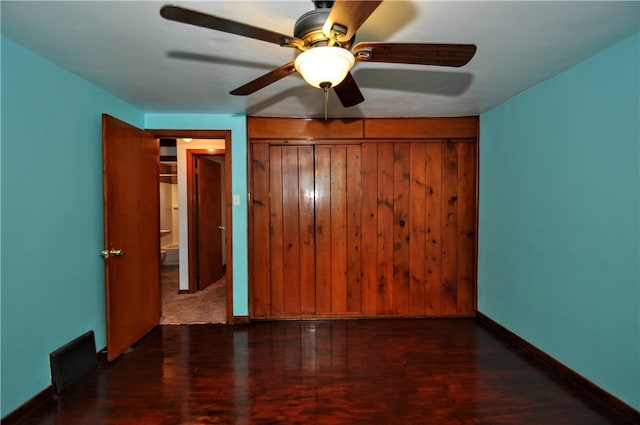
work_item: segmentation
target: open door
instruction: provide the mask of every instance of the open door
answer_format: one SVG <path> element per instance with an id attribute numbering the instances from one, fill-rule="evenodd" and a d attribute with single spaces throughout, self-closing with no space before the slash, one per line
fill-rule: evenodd
<path id="1" fill-rule="evenodd" d="M 102 116 L 103 163 L 104 229 L 105 249 L 103 253 L 105 264 L 107 331 L 107 357 L 110 362 L 115 359 L 156 326 L 159 322 L 161 311 L 160 284 L 159 199 L 159 143 L 153 135 L 107 115 Z"/>
<path id="2" fill-rule="evenodd" d="M 224 274 L 222 263 L 222 234 L 224 230 L 222 225 L 221 174 L 221 165 L 209 156 L 200 156 L 196 158 L 197 168 L 197 185 L 198 247 L 198 266 L 199 272 L 198 289 L 203 289 L 222 278 Z"/>

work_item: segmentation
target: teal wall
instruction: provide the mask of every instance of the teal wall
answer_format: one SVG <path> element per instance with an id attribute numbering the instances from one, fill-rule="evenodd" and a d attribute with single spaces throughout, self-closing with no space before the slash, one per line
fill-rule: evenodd
<path id="1" fill-rule="evenodd" d="M 233 248 L 232 252 L 233 294 L 233 315 L 238 316 L 248 316 L 248 268 L 247 199 L 247 160 L 246 115 L 196 114 L 169 114 L 147 113 L 145 117 L 145 128 L 152 129 L 192 129 L 231 130 L 232 145 L 231 150 L 232 182 L 232 194 L 240 196 L 240 205 L 232 205 L 232 240 Z"/>
<path id="2" fill-rule="evenodd" d="M 1 417 L 5 415 L 51 384 L 48 355 L 52 351 L 88 330 L 95 330 L 97 347 L 106 346 L 104 265 L 99 253 L 103 245 L 101 130 L 101 114 L 105 112 L 138 126 L 144 126 L 144 113 L 18 45 L 6 37 L 1 38 L 1 169 L 0 173 L 1 219 L 0 237 L 1 263 L 0 279 L 1 363 Z"/>
<path id="3" fill-rule="evenodd" d="M 57 348 L 88 330 L 95 330 L 98 348 L 106 346 L 104 264 L 99 254 L 103 246 L 101 128 L 101 113 L 107 113 L 141 128 L 228 129 L 232 131 L 232 193 L 240 195 L 241 205 L 233 207 L 233 235 L 234 315 L 248 315 L 247 274 L 247 212 L 246 117 L 232 115 L 146 114 L 86 81 L 2 36 L 1 96 L 2 126 L 0 143 L 1 173 L 0 309 L 1 321 L 1 418 L 51 384 L 48 354 Z"/>
<path id="4" fill-rule="evenodd" d="M 635 408 L 640 410 L 640 234 L 639 230 L 640 162 L 640 36 L 637 34 L 481 115 L 480 150 L 480 190 L 478 298 L 480 311 Z"/>

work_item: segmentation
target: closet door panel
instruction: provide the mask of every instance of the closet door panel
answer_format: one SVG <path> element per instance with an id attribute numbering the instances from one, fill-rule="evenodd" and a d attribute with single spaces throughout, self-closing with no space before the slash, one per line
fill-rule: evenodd
<path id="1" fill-rule="evenodd" d="M 458 160 L 456 144 L 448 142 L 442 145 L 442 230 L 443 234 L 442 257 L 442 279 L 441 312 L 446 315 L 451 315 L 457 313 L 457 298 L 458 294 L 457 287 L 458 280 L 457 267 L 458 241 Z"/>
<path id="2" fill-rule="evenodd" d="M 378 186 L 377 213 L 377 262 L 378 266 L 377 281 L 377 314 L 382 315 L 390 315 L 394 314 L 393 285 L 394 249 L 393 245 L 394 199 L 394 143 L 378 143 L 377 181 Z"/>
<path id="3" fill-rule="evenodd" d="M 425 306 L 427 315 L 436 316 L 441 314 L 441 300 L 442 266 L 441 262 L 442 256 L 442 186 L 441 182 L 442 168 L 442 147 L 440 143 L 430 143 L 425 145 L 425 178 L 426 184 L 425 201 L 426 239 L 427 237 L 426 255 L 427 259 L 426 264 L 427 268 L 425 293 L 426 297 Z"/>
<path id="4" fill-rule="evenodd" d="M 361 232 L 362 226 L 362 181 L 361 146 L 348 146 L 346 152 L 347 156 L 346 173 L 347 180 L 346 185 L 347 219 L 347 311 L 353 313 L 362 313 L 362 254 L 361 250 L 362 238 Z"/>
<path id="5" fill-rule="evenodd" d="M 252 149 L 252 182 L 253 228 L 252 235 L 254 247 L 252 259 L 252 313 L 254 317 L 293 316 L 315 313 L 316 296 L 315 281 L 314 165 L 313 146 L 270 146 L 266 144 L 253 144 Z"/>
<path id="6" fill-rule="evenodd" d="M 458 299 L 457 312 L 463 314 L 473 314 L 475 307 L 475 290 L 474 286 L 475 264 L 475 205 L 476 193 L 475 186 L 476 164 L 476 145 L 472 143 L 458 143 L 458 254 Z"/>
<path id="7" fill-rule="evenodd" d="M 393 234 L 393 299 L 394 303 L 393 314 L 398 315 L 408 315 L 410 302 L 410 283 L 409 279 L 410 251 L 410 230 L 411 226 L 410 213 L 410 147 L 410 143 L 398 143 L 394 145 L 393 162 L 393 211 L 394 219 L 390 234 Z"/>
<path id="8" fill-rule="evenodd" d="M 314 151 L 312 146 L 298 147 L 299 175 L 299 189 L 298 200 L 300 243 L 300 280 L 301 312 L 307 314 L 315 313 L 316 305 L 315 264 L 315 214 Z"/>
<path id="9" fill-rule="evenodd" d="M 409 280 L 410 301 L 409 310 L 409 315 L 422 315 L 426 314 L 425 302 L 426 298 L 426 283 L 427 257 L 426 198 L 426 143 L 411 143 L 410 150 L 410 162 L 409 166 L 410 178 L 409 192 L 410 204 L 409 218 L 410 222 L 409 249 L 409 267 L 410 271 Z"/>
<path id="10" fill-rule="evenodd" d="M 331 313 L 345 313 L 347 309 L 347 214 L 346 199 L 347 195 L 346 188 L 346 147 L 342 146 L 326 147 L 330 152 L 330 177 L 331 181 L 330 190 L 330 207 L 331 256 L 330 260 L 331 280 Z"/>
<path id="11" fill-rule="evenodd" d="M 301 171 L 298 165 L 298 147 L 282 147 L 282 221 L 283 243 L 282 261 L 283 265 L 283 279 L 282 283 L 285 315 L 301 313 L 301 282 L 300 275 L 302 259 L 300 249 L 300 224 L 299 197 L 300 191 L 299 178 Z"/>
<path id="12" fill-rule="evenodd" d="M 316 311 L 319 313 L 327 313 L 331 312 L 331 301 L 332 297 L 331 288 L 331 264 L 332 254 L 331 231 L 331 154 L 330 147 L 320 146 L 316 146 L 315 175 L 316 205 L 315 209 L 316 267 Z"/>
<path id="13" fill-rule="evenodd" d="M 270 298 L 271 289 L 270 272 L 270 204 L 269 200 L 270 186 L 270 169 L 269 144 L 254 144 L 252 148 L 252 166 L 251 170 L 252 182 L 253 229 L 252 234 L 252 241 L 253 247 L 260 247 L 252 250 L 252 285 L 251 289 L 252 313 L 254 317 L 264 317 L 269 316 L 271 311 Z"/>
<path id="14" fill-rule="evenodd" d="M 283 148 L 279 146 L 272 146 L 270 149 L 270 176 L 269 180 L 270 184 L 270 251 L 271 255 L 270 259 L 271 305 L 271 315 L 285 315 L 284 290 L 284 259 L 283 198 L 283 163 L 282 152 Z"/>
<path id="15" fill-rule="evenodd" d="M 316 261 L 318 266 L 316 271 L 317 305 L 318 312 L 330 314 L 349 314 L 361 312 L 361 264 L 360 247 L 361 205 L 360 146 L 316 146 L 316 188 L 318 199 L 316 203 Z"/>
<path id="16" fill-rule="evenodd" d="M 362 214 L 361 248 L 362 254 L 362 291 L 361 295 L 363 316 L 375 316 L 378 311 L 377 293 L 378 283 L 378 259 L 377 254 L 378 232 L 378 183 L 377 179 L 378 147 L 376 143 L 367 143 L 362 145 L 361 156 Z"/>

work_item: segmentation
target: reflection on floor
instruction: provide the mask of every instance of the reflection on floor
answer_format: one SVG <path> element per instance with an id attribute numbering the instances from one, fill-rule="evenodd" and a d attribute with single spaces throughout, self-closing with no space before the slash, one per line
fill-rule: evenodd
<path id="1" fill-rule="evenodd" d="M 226 281 L 224 277 L 203 290 L 192 294 L 178 294 L 178 270 L 178 266 L 162 266 L 161 278 L 162 302 L 162 316 L 159 324 L 189 324 L 212 323 L 226 323 Z"/>
<path id="2" fill-rule="evenodd" d="M 332 424 L 365 425 L 374 424 L 467 425 L 471 424 L 564 425 L 630 425 L 640 423 L 611 410 L 612 401 L 596 399 L 572 381 L 567 381 L 549 367 L 531 361 L 530 356 L 471 319 L 392 319 L 388 320 L 347 320 L 255 322 L 233 326 L 215 325 L 159 326 L 119 360 L 103 367 L 56 397 L 51 397 L 19 425 L 36 425 L 291 424 L 325 425 Z"/>

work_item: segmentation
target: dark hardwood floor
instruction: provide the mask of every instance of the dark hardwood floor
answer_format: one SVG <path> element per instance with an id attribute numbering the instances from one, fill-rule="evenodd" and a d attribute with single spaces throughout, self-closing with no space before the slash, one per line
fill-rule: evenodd
<path id="1" fill-rule="evenodd" d="M 584 394 L 528 361 L 518 352 L 471 319 L 435 320 L 376 320 L 263 322 L 235 326 L 217 325 L 160 326 L 146 337 L 130 352 L 42 407 L 22 423 L 31 424 L 324 424 L 625 424 L 630 422 L 597 404 L 592 404 Z"/>

